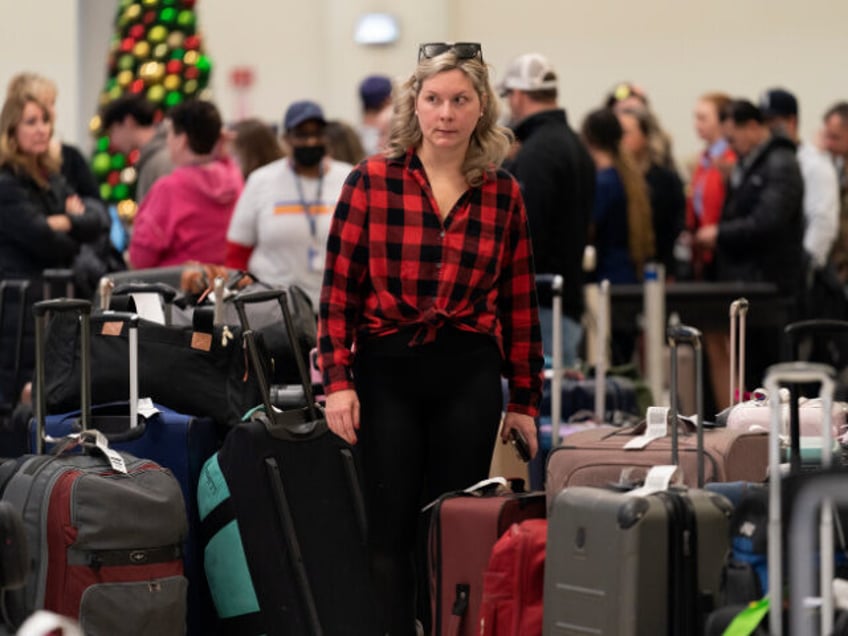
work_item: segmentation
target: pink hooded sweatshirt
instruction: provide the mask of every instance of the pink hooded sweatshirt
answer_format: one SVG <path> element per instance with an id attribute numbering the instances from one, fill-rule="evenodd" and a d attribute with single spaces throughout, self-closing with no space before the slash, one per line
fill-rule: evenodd
<path id="1" fill-rule="evenodd" d="M 206 164 L 179 166 L 172 173 L 158 179 L 141 202 L 133 226 L 129 250 L 129 259 L 133 268 L 148 268 L 175 265 L 190 261 L 223 265 L 226 252 L 226 235 L 231 215 L 243 187 L 243 177 L 237 164 L 231 158 L 221 158 Z"/>

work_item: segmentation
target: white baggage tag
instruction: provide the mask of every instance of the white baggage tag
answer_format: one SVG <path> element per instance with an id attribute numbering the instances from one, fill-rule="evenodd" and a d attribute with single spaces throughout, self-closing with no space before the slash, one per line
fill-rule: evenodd
<path id="1" fill-rule="evenodd" d="M 164 325 L 165 323 L 165 316 L 160 295 L 157 293 L 141 292 L 143 293 L 132 293 L 131 296 L 134 302 L 136 309 L 136 313 L 142 318 Z"/>
<path id="2" fill-rule="evenodd" d="M 123 457 L 115 450 L 109 448 L 107 439 L 100 431 L 94 430 L 87 430 L 86 434 L 93 434 L 95 445 L 106 458 L 112 469 L 123 474 L 128 473 Z"/>
<path id="3" fill-rule="evenodd" d="M 642 450 L 654 440 L 668 436 L 668 419 L 669 407 L 652 406 L 647 409 L 646 418 L 646 429 L 644 434 L 631 440 L 624 445 L 624 450 Z"/>
<path id="4" fill-rule="evenodd" d="M 138 412 L 145 420 L 160 413 L 154 404 L 151 398 L 147 397 L 138 399 Z"/>
<path id="5" fill-rule="evenodd" d="M 644 485 L 627 493 L 629 496 L 644 496 L 666 490 L 673 484 L 677 484 L 682 483 L 681 475 L 678 466 L 672 465 L 652 466 L 646 477 Z"/>

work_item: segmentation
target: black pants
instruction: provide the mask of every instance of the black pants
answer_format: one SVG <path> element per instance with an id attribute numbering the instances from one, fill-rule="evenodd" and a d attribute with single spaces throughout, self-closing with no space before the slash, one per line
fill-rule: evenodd
<path id="1" fill-rule="evenodd" d="M 385 633 L 395 636 L 414 635 L 416 575 L 414 560 L 417 529 L 421 505 L 445 492 L 463 489 L 487 477 L 502 408 L 501 357 L 495 342 L 487 336 L 468 333 L 444 327 L 435 342 L 410 348 L 411 331 L 359 343 L 354 369 L 355 382 L 361 406 L 360 438 L 369 522 L 369 539 L 372 573 Z"/>

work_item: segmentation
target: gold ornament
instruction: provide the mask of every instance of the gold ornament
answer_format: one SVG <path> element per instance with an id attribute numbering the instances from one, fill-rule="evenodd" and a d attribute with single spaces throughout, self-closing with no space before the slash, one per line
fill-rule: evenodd
<path id="1" fill-rule="evenodd" d="M 142 9 L 140 5 L 134 4 L 127 8 L 123 15 L 124 20 L 128 23 L 135 22 L 141 15 L 141 11 Z"/>
<path id="2" fill-rule="evenodd" d="M 118 73 L 116 79 L 118 86 L 123 88 L 127 88 L 134 79 L 133 72 L 130 70 L 123 70 Z"/>
<path id="3" fill-rule="evenodd" d="M 165 66 L 160 62 L 151 61 L 142 65 L 139 70 L 139 76 L 148 84 L 155 84 L 161 82 L 165 75 Z"/>
<path id="4" fill-rule="evenodd" d="M 197 91 L 198 87 L 198 83 L 196 79 L 191 79 L 186 81 L 183 87 L 183 92 L 187 95 L 193 94 Z"/>
<path id="5" fill-rule="evenodd" d="M 120 173 L 120 182 L 130 185 L 136 181 L 136 169 L 132 165 L 123 169 Z"/>
<path id="6" fill-rule="evenodd" d="M 101 119 L 99 115 L 94 115 L 89 122 L 89 131 L 93 134 L 97 134 L 100 130 L 102 126 Z"/>
<path id="7" fill-rule="evenodd" d="M 183 58 L 184 64 L 189 65 L 194 65 L 197 63 L 199 56 L 198 52 L 194 50 L 191 50 L 186 52 Z"/>
<path id="8" fill-rule="evenodd" d="M 166 76 L 163 82 L 164 87 L 168 91 L 177 91 L 180 87 L 181 83 L 181 79 L 179 75 L 171 74 Z"/>
<path id="9" fill-rule="evenodd" d="M 146 41 L 138 41 L 133 48 L 133 53 L 137 58 L 142 59 L 146 59 L 150 55 L 151 49 L 150 44 Z"/>
<path id="10" fill-rule="evenodd" d="M 182 45 L 186 35 L 181 31 L 174 31 L 169 34 L 167 38 L 167 42 L 168 46 L 172 49 L 180 48 Z"/>
<path id="11" fill-rule="evenodd" d="M 135 202 L 129 199 L 118 202 L 117 207 L 118 215 L 121 220 L 128 223 L 132 223 L 137 213 L 137 206 Z"/>

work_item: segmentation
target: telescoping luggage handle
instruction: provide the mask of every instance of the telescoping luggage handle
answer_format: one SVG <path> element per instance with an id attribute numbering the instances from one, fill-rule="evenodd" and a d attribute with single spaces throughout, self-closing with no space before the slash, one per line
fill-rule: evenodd
<path id="1" fill-rule="evenodd" d="M 730 370 L 729 402 L 731 406 L 742 401 L 745 389 L 745 361 L 746 317 L 749 307 L 749 301 L 743 297 L 731 302 L 729 310 L 730 326 L 730 350 L 729 354 Z"/>
<path id="2" fill-rule="evenodd" d="M 668 328 L 667 336 L 671 354 L 670 376 L 671 384 L 671 431 L 672 461 L 673 465 L 679 465 L 678 434 L 678 425 L 679 411 L 677 389 L 677 380 L 678 364 L 677 347 L 681 344 L 686 344 L 693 348 L 695 359 L 696 387 L 696 425 L 697 447 L 697 482 L 698 488 L 703 488 L 705 480 L 704 458 L 703 421 L 703 394 L 701 378 L 703 356 L 701 338 L 701 332 L 696 328 L 685 325 L 673 325 Z"/>
<path id="3" fill-rule="evenodd" d="M 769 439 L 768 570 L 769 602 L 771 608 L 781 608 L 783 603 L 782 590 L 781 476 L 780 437 L 782 416 L 779 392 L 781 383 L 819 383 L 822 402 L 822 465 L 826 468 L 830 467 L 832 459 L 832 431 L 830 422 L 835 382 L 833 368 L 827 365 L 801 362 L 792 362 L 773 365 L 767 369 L 765 383 L 768 392 L 771 412 L 771 427 Z M 831 585 L 834 575 L 833 513 L 830 499 L 825 497 L 822 501 L 819 523 L 821 560 L 820 571 L 820 584 L 823 589 Z M 821 605 L 821 625 L 823 634 L 831 634 L 833 618 L 833 602 L 831 594 L 823 594 Z M 769 633 L 778 636 L 782 633 L 782 611 L 769 611 Z M 792 578 L 811 566 L 807 561 L 814 550 L 801 555 L 804 561 L 799 570 L 792 568 Z M 808 634 L 814 633 L 806 630 L 797 631 L 793 629 L 792 634 Z M 801 506 L 806 505 L 803 498 L 797 498 Z M 797 556 L 793 556 L 793 567 Z M 796 507 L 795 514 L 801 513 Z"/>
<path id="4" fill-rule="evenodd" d="M 234 303 L 241 323 L 244 330 L 244 334 L 252 364 L 256 370 L 257 379 L 269 419 L 273 419 L 274 409 L 271 402 L 268 382 L 257 349 L 253 332 L 250 327 L 245 306 L 248 304 L 272 301 L 276 300 L 280 305 L 288 338 L 297 366 L 303 389 L 306 402 L 306 407 L 310 420 L 314 422 L 320 420 L 322 416 L 315 402 L 314 395 L 306 365 L 304 361 L 293 323 L 287 299 L 287 292 L 283 289 L 273 289 L 247 292 L 241 292 L 228 298 Z"/>
<path id="5" fill-rule="evenodd" d="M 843 506 L 848 504 L 848 491 L 845 487 L 845 474 L 821 473 L 810 478 L 798 491 L 789 526 L 790 550 L 788 551 L 792 575 L 789 582 L 790 602 L 790 614 L 789 621 L 791 634 L 830 634 L 832 630 L 832 619 L 828 614 L 833 609 L 833 591 L 830 582 L 820 581 L 819 595 L 816 595 L 814 565 L 811 555 L 816 554 L 816 513 L 819 512 L 819 534 L 821 533 L 822 513 L 832 505 Z M 816 631 L 815 611 L 820 612 L 820 632 Z M 820 567 L 824 568 L 824 557 Z"/>
<path id="6" fill-rule="evenodd" d="M 89 428 L 91 413 L 90 339 L 90 331 L 91 301 L 78 299 L 59 298 L 37 302 L 33 306 L 35 321 L 35 385 L 36 399 L 35 408 L 36 430 L 36 453 L 43 453 L 46 412 L 45 353 L 45 337 L 47 316 L 49 312 L 79 312 L 81 321 L 80 338 L 80 391 L 81 427 L 84 431 Z"/>
<path id="7" fill-rule="evenodd" d="M 562 392 L 563 370 L 562 343 L 562 305 L 563 279 L 562 275 L 542 274 L 536 274 L 536 283 L 550 285 L 552 296 L 552 364 L 550 388 L 551 410 L 551 445 L 554 449 L 559 443 L 559 424 L 562 414 Z"/>
<path id="8" fill-rule="evenodd" d="M 90 321 L 92 325 L 102 325 L 103 332 L 114 336 L 119 335 L 123 324 L 128 324 L 128 333 L 129 365 L 128 369 L 129 385 L 129 429 L 137 428 L 138 424 L 139 390 L 138 337 L 139 316 L 134 313 L 125 312 L 105 311 L 105 312 L 91 316 Z M 117 331 L 112 328 L 113 324 L 117 324 Z"/>

